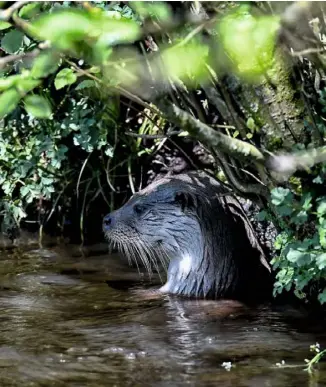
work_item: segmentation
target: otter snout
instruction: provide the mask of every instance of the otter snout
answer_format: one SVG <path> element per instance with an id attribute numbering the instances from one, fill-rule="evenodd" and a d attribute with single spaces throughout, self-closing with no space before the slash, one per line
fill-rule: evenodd
<path id="1" fill-rule="evenodd" d="M 102 228 L 104 233 L 108 231 L 113 227 L 115 220 L 114 214 L 112 213 L 108 213 L 103 219 Z"/>

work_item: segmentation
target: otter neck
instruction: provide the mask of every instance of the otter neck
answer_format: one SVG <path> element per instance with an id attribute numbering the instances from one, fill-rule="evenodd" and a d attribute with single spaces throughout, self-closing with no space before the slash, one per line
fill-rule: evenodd
<path id="1" fill-rule="evenodd" d="M 193 221 L 191 233 L 187 235 L 191 235 L 191 240 L 186 240 L 182 238 L 178 238 L 178 232 L 174 237 L 178 250 L 169 254 L 171 260 L 169 264 L 167 280 L 166 284 L 159 290 L 165 293 L 180 294 L 187 296 L 190 296 L 199 293 L 203 285 L 202 281 L 205 270 L 203 238 L 201 234 L 201 230 L 198 222 Z M 207 283 L 206 286 L 211 287 Z"/>

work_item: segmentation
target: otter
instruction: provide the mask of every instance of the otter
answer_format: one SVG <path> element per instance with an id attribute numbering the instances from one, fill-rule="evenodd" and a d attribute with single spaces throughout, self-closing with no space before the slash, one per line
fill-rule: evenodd
<path id="1" fill-rule="evenodd" d="M 103 231 L 106 239 L 122 253 L 134 259 L 140 258 L 149 272 L 152 266 L 158 267 L 158 262 L 168 263 L 166 283 L 158 289 L 160 293 L 165 293 L 193 298 L 216 299 L 236 299 L 240 301 L 247 301 L 260 299 L 271 293 L 270 268 L 262 248 L 256 237 L 252 227 L 239 202 L 226 187 L 205 173 L 196 171 L 185 174 L 165 177 L 155 181 L 144 189 L 134 194 L 124 206 L 103 217 Z"/>

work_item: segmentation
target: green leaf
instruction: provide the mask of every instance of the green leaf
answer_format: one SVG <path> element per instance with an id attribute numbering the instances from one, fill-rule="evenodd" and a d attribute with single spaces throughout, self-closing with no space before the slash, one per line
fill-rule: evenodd
<path id="1" fill-rule="evenodd" d="M 48 118 L 50 117 L 52 112 L 51 107 L 47 99 L 41 96 L 37 95 L 29 95 L 24 99 L 25 107 L 25 108 L 29 114 L 37 118 Z"/>
<path id="2" fill-rule="evenodd" d="M 136 22 L 126 19 L 117 20 L 111 18 L 101 11 L 91 13 L 80 9 L 62 9 L 49 14 L 43 15 L 38 19 L 32 25 L 38 38 L 44 40 L 50 40 L 52 44 L 64 50 L 74 50 L 78 49 L 77 43 L 85 44 L 91 40 L 95 40 L 100 39 L 108 45 L 116 44 L 126 41 L 128 42 L 136 40 L 140 34 L 140 27 Z"/>
<path id="3" fill-rule="evenodd" d="M 41 82 L 42 81 L 28 78 L 21 78 L 20 81 L 15 83 L 16 88 L 20 91 L 22 95 L 25 94 L 26 94 L 31 91 L 41 83 Z"/>
<path id="4" fill-rule="evenodd" d="M 56 90 L 57 89 L 58 90 L 68 85 L 70 85 L 76 82 L 77 78 L 76 74 L 74 73 L 72 69 L 66 68 L 62 70 L 57 74 L 57 75 L 54 82 Z"/>
<path id="5" fill-rule="evenodd" d="M 324 215 L 325 213 L 326 215 L 326 198 L 324 197 L 322 198 L 317 202 L 319 203 L 317 207 L 317 213 L 318 217 L 320 217 Z"/>
<path id="6" fill-rule="evenodd" d="M 321 253 L 323 254 L 318 255 L 316 259 L 316 263 L 317 265 L 319 270 L 323 270 L 326 266 L 326 253 Z"/>
<path id="7" fill-rule="evenodd" d="M 92 22 L 90 16 L 86 11 L 77 9 L 65 9 L 52 12 L 53 13 L 43 15 L 36 20 L 32 25 L 35 29 L 37 35 L 40 39 L 49 40 L 58 47 L 65 50 L 73 48 L 74 42 L 83 40 L 92 30 Z"/>
<path id="8" fill-rule="evenodd" d="M 27 186 L 22 186 L 20 189 L 20 193 L 22 197 L 24 197 L 30 192 L 30 188 Z"/>
<path id="9" fill-rule="evenodd" d="M 151 16 L 155 16 L 163 21 L 168 21 L 172 18 L 170 7 L 169 9 L 168 5 L 163 2 L 157 2 L 153 3 L 149 2 L 138 2 L 138 1 L 133 4 L 137 13 L 143 17 Z"/>
<path id="10" fill-rule="evenodd" d="M 12 185 L 10 181 L 5 181 L 2 185 L 2 189 L 6 195 L 12 194 L 11 193 L 13 189 Z"/>
<path id="11" fill-rule="evenodd" d="M 218 26 L 222 44 L 226 53 L 231 59 L 234 64 L 234 70 L 240 75 L 251 77 L 262 75 L 267 69 L 271 68 L 274 58 L 274 49 L 276 40 L 277 32 L 280 26 L 280 18 L 274 15 L 262 16 L 255 16 L 249 13 L 249 6 L 241 6 L 232 11 L 231 13 L 218 22 Z"/>
<path id="12" fill-rule="evenodd" d="M 292 219 L 293 223 L 296 224 L 303 224 L 307 221 L 308 217 L 308 216 L 306 211 L 299 211 Z"/>
<path id="13" fill-rule="evenodd" d="M 323 184 L 324 181 L 320 175 L 317 176 L 317 177 L 313 179 L 313 182 L 316 184 Z"/>
<path id="14" fill-rule="evenodd" d="M 249 117 L 246 124 L 248 128 L 249 128 L 252 133 L 255 132 L 256 128 L 257 128 L 254 120 L 252 117 Z"/>
<path id="15" fill-rule="evenodd" d="M 322 305 L 323 304 L 326 302 L 326 287 L 318 296 L 318 299 Z"/>
<path id="16" fill-rule="evenodd" d="M 42 3 L 40 2 L 31 2 L 20 9 L 19 14 L 20 17 L 22 18 L 26 18 L 28 19 L 38 14 L 42 6 Z"/>
<path id="17" fill-rule="evenodd" d="M 279 215 L 284 216 L 288 216 L 292 214 L 294 210 L 295 209 L 290 207 L 287 205 L 280 205 L 276 207 L 276 210 Z"/>
<path id="18" fill-rule="evenodd" d="M 0 118 L 2 118 L 7 114 L 11 112 L 15 109 L 21 98 L 21 96 L 16 89 L 9 89 L 1 94 L 0 97 Z"/>
<path id="19" fill-rule="evenodd" d="M 57 69 L 60 61 L 60 58 L 58 54 L 51 52 L 47 52 L 49 53 L 43 53 L 37 57 L 34 61 L 33 66 L 30 73 L 33 78 L 42 78 L 46 77 L 50 74 L 54 73 Z"/>
<path id="20" fill-rule="evenodd" d="M 54 180 L 53 178 L 46 177 L 42 177 L 42 179 L 41 180 L 43 185 L 47 186 L 53 184 Z"/>
<path id="21" fill-rule="evenodd" d="M 306 239 L 302 242 L 298 242 L 292 243 L 286 255 L 286 258 L 288 262 L 290 262 L 296 265 L 288 265 L 293 268 L 293 267 L 298 266 L 298 267 L 303 266 L 309 264 L 311 264 L 312 258 L 312 254 L 309 252 L 310 240 Z"/>
<path id="22" fill-rule="evenodd" d="M 165 67 L 166 73 L 173 78 L 179 78 L 188 83 L 192 77 L 201 78 L 206 76 L 206 64 L 209 49 L 208 45 L 193 41 L 182 46 L 176 46 L 167 49 L 161 54 Z"/>
<path id="23" fill-rule="evenodd" d="M 292 198 L 292 194 L 289 189 L 286 189 L 282 187 L 276 187 L 278 188 L 274 188 L 271 192 L 272 203 L 277 206 L 281 204 L 286 200 L 284 199 L 288 199 Z"/>
<path id="24" fill-rule="evenodd" d="M 113 157 L 114 149 L 111 145 L 107 145 L 107 146 L 104 152 L 106 155 L 106 156 L 111 157 Z"/>
<path id="25" fill-rule="evenodd" d="M 289 262 L 294 263 L 298 262 L 300 260 L 304 259 L 307 253 L 305 252 L 307 251 L 301 251 L 296 249 L 290 248 L 288 253 L 287 253 L 286 257 Z"/>
<path id="26" fill-rule="evenodd" d="M 0 78 L 0 91 L 3 91 L 15 85 L 17 81 L 21 80 L 21 75 L 14 75 L 4 78 Z"/>
<path id="27" fill-rule="evenodd" d="M 305 194 L 304 194 L 301 200 L 301 205 L 303 210 L 308 211 L 312 206 L 312 196 L 310 192 L 309 192 Z"/>
<path id="28" fill-rule="evenodd" d="M 319 239 L 320 245 L 324 248 L 326 248 L 326 229 L 322 224 L 318 229 Z"/>
<path id="29" fill-rule="evenodd" d="M 9 23 L 5 21 L 0 21 L 0 30 L 4 30 L 9 28 L 12 27 L 12 24 Z"/>
<path id="30" fill-rule="evenodd" d="M 16 30 L 13 30 L 9 32 L 2 38 L 1 43 L 1 47 L 5 52 L 9 54 L 13 54 L 17 52 L 22 46 L 24 34 L 20 31 Z"/>
<path id="31" fill-rule="evenodd" d="M 92 80 L 88 79 L 90 80 L 85 80 L 81 82 L 77 85 L 76 90 L 82 90 L 80 89 L 90 88 L 96 86 L 96 82 L 93 80 Z"/>
<path id="32" fill-rule="evenodd" d="M 261 221 L 263 221 L 267 219 L 268 217 L 268 213 L 264 210 L 261 211 L 255 216 L 256 220 Z"/>

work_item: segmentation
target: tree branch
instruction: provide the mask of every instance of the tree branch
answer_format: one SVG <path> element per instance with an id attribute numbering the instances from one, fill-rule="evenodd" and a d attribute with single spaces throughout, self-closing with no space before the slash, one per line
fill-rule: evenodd
<path id="1" fill-rule="evenodd" d="M 43 42 L 39 44 L 37 48 L 31 51 L 30 52 L 10 55 L 0 58 L 0 69 L 4 68 L 7 64 L 11 63 L 11 62 L 26 58 L 33 58 L 37 57 L 40 53 L 42 51 L 46 49 L 50 48 L 50 42 Z"/>
<path id="2" fill-rule="evenodd" d="M 233 138 L 214 130 L 210 127 L 192 116 L 175 105 L 165 101 L 157 101 L 156 104 L 169 120 L 184 130 L 188 131 L 190 134 L 211 148 L 216 148 L 216 149 L 239 158 L 243 158 L 249 161 L 253 161 L 259 163 L 264 164 L 265 160 L 263 153 L 254 146 L 243 141 Z"/>
<path id="3" fill-rule="evenodd" d="M 18 2 L 14 2 L 14 4 L 8 8 L 0 11 L 0 20 L 5 21 L 6 21 L 10 20 L 14 13 L 25 5 L 29 3 L 31 1 L 16 1 Z"/>

